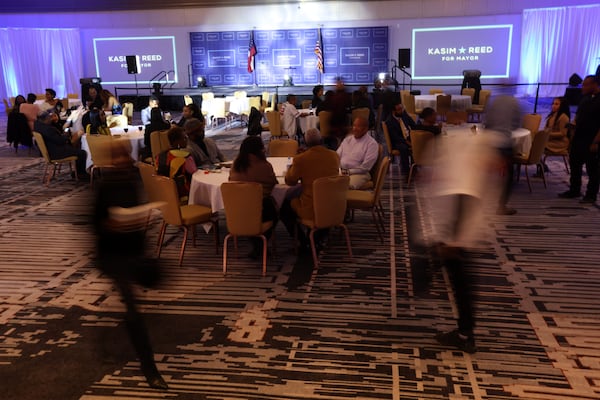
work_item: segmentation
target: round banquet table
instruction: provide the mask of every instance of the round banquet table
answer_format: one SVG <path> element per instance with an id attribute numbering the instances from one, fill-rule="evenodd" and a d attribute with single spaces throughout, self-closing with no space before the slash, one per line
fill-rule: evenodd
<path id="1" fill-rule="evenodd" d="M 317 128 L 319 120 L 318 116 L 314 115 L 314 111 L 309 109 L 301 109 L 297 110 L 302 114 L 305 114 L 306 116 L 298 118 L 300 128 L 302 133 L 306 133 L 308 129 Z"/>
<path id="2" fill-rule="evenodd" d="M 472 107 L 471 101 L 471 97 L 467 95 L 455 95 L 453 94 L 451 98 L 451 106 L 452 110 L 465 111 Z M 422 109 L 428 107 L 436 109 L 437 105 L 437 97 L 439 94 L 434 95 L 415 95 L 415 109 Z"/>
<path id="3" fill-rule="evenodd" d="M 528 156 L 532 145 L 532 140 L 531 133 L 528 129 L 522 128 L 518 128 L 512 131 L 511 136 L 513 143 L 513 151 L 516 156 Z M 484 132 L 482 124 L 463 124 L 461 125 L 447 125 L 442 129 L 447 133 L 449 138 L 455 135 L 474 135 L 473 127 L 477 128 L 474 133 L 479 134 Z"/>
<path id="4" fill-rule="evenodd" d="M 130 154 L 133 160 L 137 160 L 140 148 L 143 147 L 144 139 L 144 127 L 140 125 L 143 129 L 139 131 L 139 126 L 127 126 L 128 132 L 125 132 L 125 127 L 115 127 L 110 129 L 114 139 L 119 140 L 129 140 L 131 150 Z M 86 135 L 81 136 L 81 148 L 86 151 L 87 155 L 86 162 L 86 169 L 89 169 L 93 164 L 93 162 L 87 141 Z"/>

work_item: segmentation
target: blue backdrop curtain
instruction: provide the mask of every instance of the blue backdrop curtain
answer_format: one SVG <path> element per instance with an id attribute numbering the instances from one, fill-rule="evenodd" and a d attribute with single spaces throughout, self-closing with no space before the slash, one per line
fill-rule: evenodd
<path id="1" fill-rule="evenodd" d="M 82 51 L 80 33 L 78 29 L 40 29 L 18 28 L 0 28 L 0 67 L 3 78 L 0 82 L 0 97 L 7 98 L 18 94 L 37 93 L 44 93 L 44 88 L 53 88 L 57 93 L 57 97 L 66 97 L 67 93 L 79 93 L 80 89 L 79 80 L 83 75 Z"/>
<path id="2" fill-rule="evenodd" d="M 575 72 L 582 77 L 589 74 L 594 74 L 600 60 L 600 5 L 580 6 L 523 10 L 520 69 L 519 83 L 553 83 L 568 82 L 569 77 Z M 542 86 L 539 93 L 541 97 L 563 96 L 565 90 L 565 85 L 553 86 Z M 536 85 L 530 85 L 523 90 L 530 95 L 535 95 Z"/>

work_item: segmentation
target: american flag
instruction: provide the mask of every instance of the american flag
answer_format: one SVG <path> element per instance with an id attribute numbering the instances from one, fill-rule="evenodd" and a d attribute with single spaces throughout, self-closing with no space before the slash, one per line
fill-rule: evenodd
<path id="1" fill-rule="evenodd" d="M 255 55 L 257 54 L 257 50 L 254 39 L 254 31 L 252 31 L 250 37 L 250 39 L 248 51 L 248 57 L 247 70 L 250 74 L 254 71 L 255 67 Z"/>
<path id="2" fill-rule="evenodd" d="M 322 44 L 321 33 L 321 29 L 319 27 L 318 31 L 318 34 L 316 43 L 314 51 L 316 55 L 317 59 L 317 68 L 320 72 L 322 74 L 324 73 L 323 54 Z"/>

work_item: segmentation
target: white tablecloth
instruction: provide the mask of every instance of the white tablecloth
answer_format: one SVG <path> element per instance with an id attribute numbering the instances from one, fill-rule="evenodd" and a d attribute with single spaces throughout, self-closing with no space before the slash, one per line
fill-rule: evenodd
<path id="1" fill-rule="evenodd" d="M 223 168 L 219 170 L 198 170 L 192 177 L 188 204 L 197 204 L 211 207 L 212 211 L 216 212 L 224 209 L 223 201 L 220 188 L 221 184 L 229 180 L 229 168 Z M 284 182 L 284 176 L 286 171 L 287 157 L 269 157 L 268 160 L 272 165 L 279 182 L 273 189 L 272 195 L 276 202 L 279 209 L 289 188 Z"/>
<path id="2" fill-rule="evenodd" d="M 303 133 L 306 133 L 307 130 L 313 128 L 317 128 L 319 120 L 318 116 L 314 115 L 312 110 L 306 109 L 297 110 L 302 114 L 306 114 L 306 116 L 298 118 L 300 128 Z"/>
<path id="3" fill-rule="evenodd" d="M 532 143 L 532 139 L 530 131 L 524 128 L 518 128 L 512 132 L 513 148 L 514 154 L 520 156 L 527 156 L 531 149 Z M 476 127 L 475 134 L 485 134 L 482 124 L 465 124 L 457 126 L 449 125 L 442 129 L 446 131 L 449 137 L 456 135 L 474 135 L 473 127 Z"/>
<path id="4" fill-rule="evenodd" d="M 142 130 L 138 130 L 138 126 L 127 126 L 128 132 L 125 132 L 125 127 L 119 127 L 111 128 L 111 133 L 116 140 L 127 140 L 130 142 L 131 150 L 131 156 L 134 160 L 138 160 L 139 149 L 143 147 L 144 137 L 144 128 L 142 125 Z M 86 137 L 87 135 L 81 136 L 81 148 L 86 151 L 87 155 L 86 164 L 86 169 L 89 169 L 93 164 L 93 162 Z"/>
<path id="5" fill-rule="evenodd" d="M 466 95 L 455 95 L 453 94 L 451 98 L 451 107 L 453 110 L 464 111 L 472 107 L 471 101 L 471 97 Z M 439 95 L 419 95 L 415 96 L 415 108 L 422 109 L 428 107 L 436 109 L 437 103 L 437 97 Z"/>

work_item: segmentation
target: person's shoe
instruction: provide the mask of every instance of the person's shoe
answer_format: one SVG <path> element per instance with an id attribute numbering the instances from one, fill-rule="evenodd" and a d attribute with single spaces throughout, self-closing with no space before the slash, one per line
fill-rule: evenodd
<path id="1" fill-rule="evenodd" d="M 517 210 L 512 208 L 507 208 L 509 207 L 501 206 L 503 207 L 499 207 L 496 212 L 497 215 L 513 215 L 517 213 Z"/>
<path id="2" fill-rule="evenodd" d="M 567 190 L 567 191 L 559 193 L 558 196 L 560 198 L 577 198 L 581 196 L 581 193 L 569 190 Z"/>
<path id="3" fill-rule="evenodd" d="M 155 389 L 168 390 L 168 386 L 160 374 L 155 374 L 148 376 L 146 376 L 146 378 L 147 382 L 150 387 Z"/>
<path id="4" fill-rule="evenodd" d="M 450 346 L 455 347 L 464 352 L 471 354 L 475 353 L 477 350 L 475 343 L 474 337 L 470 334 L 469 336 L 460 334 L 458 330 L 454 330 L 449 332 L 436 335 L 435 337 L 438 342 L 439 343 L 445 346 Z"/>
<path id="5" fill-rule="evenodd" d="M 596 201 L 596 199 L 591 197 L 585 196 L 580 200 L 580 204 L 594 204 Z"/>

